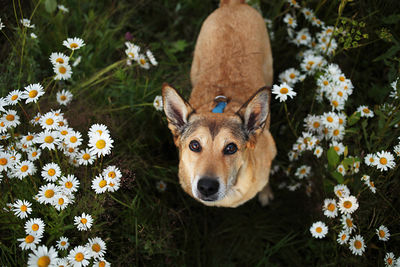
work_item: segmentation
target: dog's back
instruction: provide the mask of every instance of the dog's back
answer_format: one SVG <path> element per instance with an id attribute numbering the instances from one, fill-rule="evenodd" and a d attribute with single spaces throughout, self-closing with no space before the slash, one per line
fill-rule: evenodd
<path id="1" fill-rule="evenodd" d="M 269 39 L 264 20 L 256 10 L 238 0 L 226 0 L 221 2 L 220 8 L 214 11 L 204 22 L 197 40 L 191 72 L 191 78 L 193 89 L 189 103 L 198 111 L 210 111 L 214 104 L 213 100 L 218 95 L 223 95 L 232 101 L 224 112 L 234 112 L 260 88 L 264 86 L 271 86 L 273 77 L 272 64 L 272 57 Z"/>

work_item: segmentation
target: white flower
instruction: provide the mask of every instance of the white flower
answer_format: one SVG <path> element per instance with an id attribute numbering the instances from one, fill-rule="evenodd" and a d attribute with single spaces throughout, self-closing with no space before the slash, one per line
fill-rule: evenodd
<path id="1" fill-rule="evenodd" d="M 58 5 L 58 9 L 64 13 L 68 13 L 69 11 L 70 10 L 63 5 Z"/>
<path id="2" fill-rule="evenodd" d="M 301 166 L 296 170 L 295 175 L 296 176 L 301 179 L 308 177 L 311 171 L 311 167 L 306 165 L 303 165 Z"/>
<path id="3" fill-rule="evenodd" d="M 282 102 L 286 101 L 288 97 L 293 98 L 297 94 L 288 84 L 284 82 L 284 83 L 278 86 L 279 85 L 273 85 L 272 94 L 276 94 L 275 99 L 278 99 L 279 97 L 280 102 Z"/>
<path id="4" fill-rule="evenodd" d="M 149 50 L 147 50 L 146 53 L 146 55 L 150 62 L 153 66 L 157 66 L 158 64 L 158 63 L 155 58 L 151 51 Z"/>
<path id="5" fill-rule="evenodd" d="M 58 261 L 58 257 L 56 249 L 52 246 L 49 248 L 43 245 L 42 246 L 38 246 L 37 249 L 31 251 L 34 253 L 30 253 L 28 257 L 28 266 L 42 266 L 55 267 Z"/>
<path id="6" fill-rule="evenodd" d="M 164 192 L 166 190 L 167 186 L 167 184 L 163 181 L 158 181 L 156 184 L 156 189 L 160 192 Z"/>
<path id="7" fill-rule="evenodd" d="M 372 111 L 366 106 L 362 105 L 357 108 L 357 112 L 360 112 L 361 113 L 361 117 L 374 117 L 374 115 L 373 111 Z"/>
<path id="8" fill-rule="evenodd" d="M 386 171 L 395 167 L 394 156 L 389 152 L 384 151 L 382 150 L 381 152 L 377 152 L 374 158 L 375 163 L 376 161 L 376 166 L 378 170 L 382 171 Z"/>
<path id="9" fill-rule="evenodd" d="M 37 35 L 36 34 L 32 32 L 31 34 L 30 32 L 30 37 L 33 39 L 37 39 Z"/>
<path id="10" fill-rule="evenodd" d="M 64 89 L 64 90 L 57 92 L 56 98 L 58 103 L 61 105 L 66 105 L 72 101 L 73 96 L 71 92 L 67 90 Z"/>
<path id="11" fill-rule="evenodd" d="M 399 158 L 400 156 L 400 144 L 399 144 L 395 146 L 394 145 L 393 151 Z"/>
<path id="12" fill-rule="evenodd" d="M 97 237 L 96 237 L 92 239 L 90 237 L 88 240 L 87 249 L 89 250 L 92 257 L 96 258 L 100 258 L 104 256 L 106 252 L 106 244 L 101 238 Z"/>
<path id="13" fill-rule="evenodd" d="M 289 13 L 287 13 L 284 18 L 283 21 L 289 26 L 287 27 L 293 28 L 293 29 L 297 27 L 297 23 L 296 19 L 292 17 Z"/>
<path id="14" fill-rule="evenodd" d="M 85 45 L 84 41 L 82 39 L 75 37 L 73 38 L 66 38 L 68 39 L 63 41 L 63 45 L 72 50 L 76 50 L 79 49 Z"/>
<path id="15" fill-rule="evenodd" d="M 346 244 L 349 239 L 350 235 L 350 233 L 346 230 L 342 230 L 339 234 L 337 240 L 337 242 L 341 245 Z"/>
<path id="16" fill-rule="evenodd" d="M 77 246 L 70 251 L 68 255 L 68 260 L 70 264 L 74 267 L 78 267 L 85 266 L 89 265 L 90 261 L 90 254 L 89 250 L 85 247 L 83 246 Z"/>
<path id="17" fill-rule="evenodd" d="M 107 180 L 101 175 L 99 175 L 95 177 L 96 178 L 92 180 L 92 185 L 91 187 L 94 191 L 95 189 L 96 194 L 98 194 L 103 193 L 107 191 Z"/>
<path id="18" fill-rule="evenodd" d="M 137 61 L 139 57 L 140 49 L 140 47 L 131 43 L 127 42 L 124 44 L 126 44 L 128 48 L 125 51 L 126 54 L 130 60 L 132 60 Z"/>
<path id="19" fill-rule="evenodd" d="M 321 156 L 323 152 L 323 148 L 320 146 L 316 146 L 315 151 L 314 149 L 314 154 L 317 158 L 321 158 L 319 157 Z"/>
<path id="20" fill-rule="evenodd" d="M 112 265 L 103 258 L 99 258 L 95 260 L 93 264 L 93 267 L 109 267 Z"/>
<path id="21" fill-rule="evenodd" d="M 37 194 L 39 203 L 44 204 L 52 204 L 54 200 L 57 193 L 59 193 L 59 189 L 60 190 L 56 185 L 52 183 L 47 183 L 49 184 L 43 185 L 39 188 L 38 196 Z"/>
<path id="22" fill-rule="evenodd" d="M 55 182 L 61 175 L 61 170 L 59 166 L 55 163 L 54 162 L 50 163 L 47 163 L 47 164 L 43 166 L 41 174 L 44 180 L 48 182 Z"/>
<path id="23" fill-rule="evenodd" d="M 342 215 L 341 220 L 342 225 L 344 230 L 348 232 L 349 234 L 354 230 L 357 228 L 353 221 L 353 219 L 350 214 L 345 214 L 347 215 Z"/>
<path id="24" fill-rule="evenodd" d="M 78 230 L 81 231 L 86 231 L 90 229 L 93 223 L 93 219 L 91 215 L 89 214 L 82 213 L 82 215 L 80 216 L 75 216 L 74 219 L 74 225 L 76 225 Z"/>
<path id="25" fill-rule="evenodd" d="M 376 188 L 374 182 L 368 179 L 369 180 L 365 180 L 364 183 L 368 186 L 371 191 L 371 192 L 375 194 L 376 192 Z"/>
<path id="26" fill-rule="evenodd" d="M 58 211 L 63 210 L 71 203 L 70 199 L 65 193 L 65 192 L 60 193 L 60 192 L 55 195 L 57 196 L 55 196 L 52 204 Z M 72 196 L 71 194 L 70 196 Z"/>
<path id="27" fill-rule="evenodd" d="M 376 166 L 377 164 L 377 162 L 375 160 L 375 155 L 371 153 L 369 154 L 367 154 L 364 159 L 364 163 L 368 166 Z"/>
<path id="28" fill-rule="evenodd" d="M 18 90 L 13 90 L 6 96 L 5 100 L 7 101 L 7 105 L 16 105 L 22 97 L 22 92 Z"/>
<path id="29" fill-rule="evenodd" d="M 33 175 L 35 172 L 36 174 L 36 168 L 33 163 L 33 162 L 26 160 L 15 165 L 14 173 L 17 178 L 21 179 L 30 175 Z"/>
<path id="30" fill-rule="evenodd" d="M 343 165 L 341 164 L 340 163 L 337 167 L 336 171 L 340 173 L 340 174 L 344 176 L 346 173 L 346 171 Z"/>
<path id="31" fill-rule="evenodd" d="M 354 255 L 358 255 L 361 256 L 365 250 L 366 246 L 364 242 L 363 236 L 357 235 L 356 236 L 349 240 L 349 247 L 351 251 Z"/>
<path id="32" fill-rule="evenodd" d="M 18 199 L 13 205 L 13 211 L 16 216 L 22 219 L 26 218 L 32 212 L 31 203 L 25 200 L 20 200 Z"/>
<path id="33" fill-rule="evenodd" d="M 390 235 L 389 231 L 387 227 L 383 225 L 381 225 L 377 230 L 376 228 L 376 233 L 379 239 L 379 240 L 384 241 L 388 241 L 390 237 Z"/>
<path id="34" fill-rule="evenodd" d="M 68 147 L 74 148 L 79 147 L 82 143 L 82 136 L 80 132 L 76 131 L 70 131 L 64 138 L 64 142 L 67 146 Z"/>
<path id="35" fill-rule="evenodd" d="M 150 67 L 150 65 L 143 54 L 139 54 L 139 56 L 137 60 L 137 62 L 139 65 L 141 67 L 145 69 L 149 69 Z"/>
<path id="36" fill-rule="evenodd" d="M 90 128 L 88 133 L 89 137 L 95 135 L 93 134 L 103 135 L 101 134 L 109 135 L 110 133 L 107 127 L 108 126 L 106 126 L 102 124 L 93 124 Z"/>
<path id="37" fill-rule="evenodd" d="M 6 128 L 9 128 L 18 126 L 20 123 L 19 116 L 15 110 L 6 110 L 2 120 L 4 123 Z"/>
<path id="38" fill-rule="evenodd" d="M 342 184 L 339 184 L 334 187 L 334 192 L 337 197 L 341 198 L 346 197 L 350 195 L 350 191 L 346 185 Z"/>
<path id="39" fill-rule="evenodd" d="M 82 57 L 80 56 L 78 56 L 74 61 L 72 65 L 74 67 L 78 66 L 80 64 Z"/>
<path id="40" fill-rule="evenodd" d="M 153 105 L 156 110 L 161 111 L 163 110 L 163 101 L 162 96 L 158 95 L 159 96 L 156 96 L 153 102 Z"/>
<path id="41" fill-rule="evenodd" d="M 20 245 L 19 245 L 22 250 L 34 250 L 39 243 L 40 243 L 42 236 L 41 234 L 31 233 L 32 234 L 27 234 L 25 238 L 20 238 L 16 240 L 21 242 Z"/>
<path id="42" fill-rule="evenodd" d="M 69 241 L 67 237 L 62 236 L 57 242 L 57 243 L 56 247 L 60 250 L 64 250 L 68 249 L 69 245 Z"/>
<path id="43" fill-rule="evenodd" d="M 62 176 L 60 180 L 59 179 L 59 184 L 61 188 L 62 191 L 68 194 L 72 194 L 72 193 L 77 191 L 80 184 L 79 180 L 74 176 L 74 175 L 70 174 L 65 177 L 66 176 Z"/>
<path id="44" fill-rule="evenodd" d="M 325 237 L 328 232 L 328 228 L 325 223 L 321 222 L 322 221 L 318 221 L 314 223 L 313 224 L 310 228 L 310 231 L 313 237 L 321 239 L 321 238 Z"/>
<path id="45" fill-rule="evenodd" d="M 25 223 L 25 231 L 27 234 L 31 234 L 42 235 L 44 232 L 45 224 L 43 220 L 39 218 L 32 218 Z"/>
<path id="46" fill-rule="evenodd" d="M 68 64 L 69 62 L 69 57 L 66 55 L 62 53 L 57 52 L 53 52 L 50 56 L 50 62 L 55 66 L 59 64 Z"/>
<path id="47" fill-rule="evenodd" d="M 76 156 L 78 161 L 78 164 L 81 165 L 89 165 L 93 164 L 94 161 L 97 155 L 88 149 L 83 149 L 85 150 L 78 151 Z"/>
<path id="48" fill-rule="evenodd" d="M 344 152 L 345 148 L 343 144 L 336 141 L 332 141 L 331 145 L 329 146 L 332 147 L 333 147 L 335 151 L 336 151 L 338 155 L 342 155 Z"/>
<path id="49" fill-rule="evenodd" d="M 88 146 L 93 153 L 97 154 L 98 157 L 106 155 L 111 153 L 111 149 L 113 148 L 113 144 L 112 146 L 113 141 L 108 134 L 100 134 L 102 135 L 96 134 L 94 134 L 90 136 L 90 137 Z"/>
<path id="50" fill-rule="evenodd" d="M 25 91 L 23 91 L 22 96 L 23 99 L 26 99 L 25 103 L 35 102 L 36 103 L 40 96 L 44 95 L 45 92 L 44 91 L 42 86 L 38 83 L 34 84 L 31 84 L 25 87 Z"/>
<path id="51" fill-rule="evenodd" d="M 56 75 L 55 74 L 54 80 L 66 80 L 70 78 L 71 78 L 72 72 L 71 66 L 67 64 L 58 64 L 53 66 L 53 69 Z"/>
<path id="52" fill-rule="evenodd" d="M 334 218 L 337 216 L 338 212 L 336 201 L 335 199 L 325 199 L 324 202 L 323 211 L 324 209 L 324 215 L 328 217 L 329 218 Z"/>
<path id="53" fill-rule="evenodd" d="M 24 27 L 31 28 L 35 28 L 35 25 L 30 23 L 32 22 L 28 19 L 24 18 L 20 20 L 20 21 Z"/>
<path id="54" fill-rule="evenodd" d="M 38 134 L 37 141 L 42 149 L 46 148 L 50 150 L 54 150 L 56 149 L 56 145 L 59 145 L 61 141 L 59 137 L 60 136 L 59 132 L 55 131 L 50 131 L 46 130 Z"/>
<path id="55" fill-rule="evenodd" d="M 396 266 L 399 266 L 399 262 L 398 258 L 396 261 L 394 253 L 390 252 L 389 252 L 387 253 L 386 254 L 384 259 L 385 265 L 386 267 L 390 267 L 395 266 L 396 263 Z"/>
<path id="56" fill-rule="evenodd" d="M 112 165 L 110 166 L 109 166 L 105 169 L 102 171 L 102 175 L 107 178 L 115 179 L 119 179 L 123 177 L 122 176 L 121 172 L 116 166 Z"/>
<path id="57" fill-rule="evenodd" d="M 345 214 L 351 214 L 355 211 L 357 210 L 359 205 L 356 197 L 350 195 L 350 196 L 340 198 L 338 205 L 340 211 Z"/>
<path id="58" fill-rule="evenodd" d="M 327 112 L 322 115 L 322 123 L 325 127 L 329 129 L 338 128 L 339 126 L 339 118 L 337 114 L 333 112 Z"/>

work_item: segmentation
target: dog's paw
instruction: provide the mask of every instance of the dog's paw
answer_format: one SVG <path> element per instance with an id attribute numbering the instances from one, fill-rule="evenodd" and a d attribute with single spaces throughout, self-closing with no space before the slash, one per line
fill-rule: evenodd
<path id="1" fill-rule="evenodd" d="M 274 198 L 274 196 L 270 186 L 268 185 L 261 190 L 258 195 L 258 199 L 260 203 L 263 207 L 268 205 Z"/>

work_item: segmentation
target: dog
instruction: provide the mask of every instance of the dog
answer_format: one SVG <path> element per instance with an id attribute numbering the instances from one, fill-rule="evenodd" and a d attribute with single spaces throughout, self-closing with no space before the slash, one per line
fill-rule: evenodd
<path id="1" fill-rule="evenodd" d="M 164 82 L 162 90 L 164 111 L 176 145 L 179 150 L 179 178 L 182 188 L 195 199 L 208 206 L 236 207 L 253 198 L 258 192 L 260 204 L 265 205 L 274 197 L 268 183 L 271 163 L 276 154 L 275 142 L 269 130 L 270 122 L 270 108 L 271 88 L 273 77 L 273 61 L 268 33 L 263 18 L 255 9 L 244 3 L 244 0 L 222 0 L 219 7 L 204 21 L 196 43 L 190 74 L 192 87 L 189 103 L 172 87 Z"/>

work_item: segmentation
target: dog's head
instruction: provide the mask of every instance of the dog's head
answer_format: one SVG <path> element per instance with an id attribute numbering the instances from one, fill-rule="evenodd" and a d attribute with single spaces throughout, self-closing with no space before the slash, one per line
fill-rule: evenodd
<path id="1" fill-rule="evenodd" d="M 238 174 L 244 166 L 248 164 L 249 150 L 254 149 L 258 134 L 261 132 L 269 114 L 269 91 L 265 88 L 260 90 L 252 97 L 235 113 L 215 113 L 207 112 L 197 113 L 171 86 L 163 85 L 163 96 L 164 110 L 168 120 L 168 125 L 174 137 L 174 141 L 179 150 L 180 159 L 179 168 L 179 179 L 184 190 L 193 197 L 207 205 L 211 205 L 229 197 L 229 192 L 236 182 Z"/>

